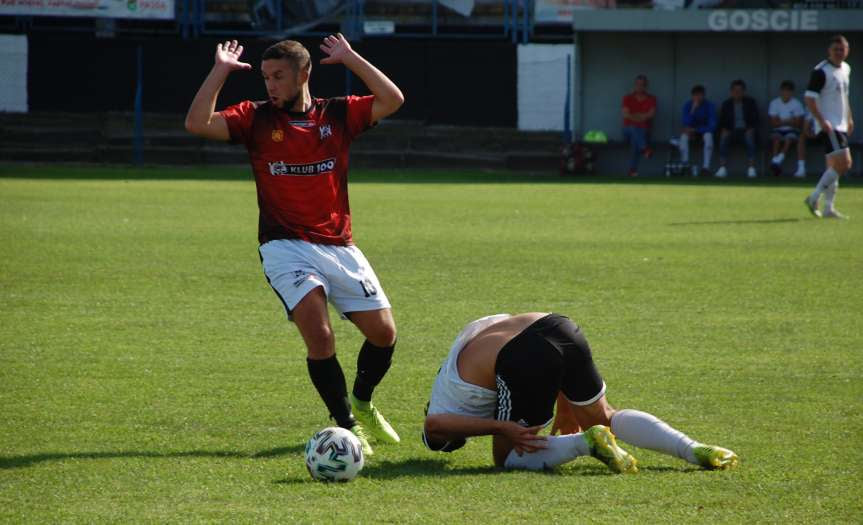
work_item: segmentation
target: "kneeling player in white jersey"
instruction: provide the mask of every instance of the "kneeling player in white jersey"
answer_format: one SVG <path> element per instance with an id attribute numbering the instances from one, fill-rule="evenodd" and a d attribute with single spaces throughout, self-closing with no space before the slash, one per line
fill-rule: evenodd
<path id="1" fill-rule="evenodd" d="M 843 36 L 838 35 L 831 38 L 828 50 L 828 58 L 817 65 L 812 72 L 805 96 L 806 105 L 814 120 L 816 138 L 824 145 L 826 156 L 826 169 L 812 194 L 807 197 L 804 202 L 812 214 L 818 217 L 847 219 L 847 217 L 836 210 L 834 204 L 839 178 L 851 169 L 852 161 L 847 137 L 853 133 L 854 123 L 849 100 L 850 66 L 845 62 L 850 50 L 847 39 Z M 818 201 L 823 192 L 825 198 L 823 210 L 819 210 Z"/>
<path id="2" fill-rule="evenodd" d="M 594 364 L 588 343 L 578 326 L 566 317 L 557 314 L 527 313 L 512 316 L 504 314 L 485 317 L 469 324 L 457 337 L 436 378 L 427 410 L 423 435 L 424 444 L 432 450 L 450 452 L 462 447 L 470 436 L 493 435 L 493 459 L 497 466 L 513 469 L 538 470 L 552 468 L 581 456 L 594 456 L 618 473 L 637 472 L 637 460 L 616 444 L 615 436 L 631 444 L 671 455 L 708 469 L 723 469 L 737 466 L 738 456 L 730 450 L 697 442 L 650 414 L 631 409 L 615 410 L 605 401 L 606 386 Z M 563 411 L 559 408 L 557 426 L 572 428 L 581 425 L 586 431 L 560 436 L 538 436 L 538 432 L 550 422 L 559 393 L 565 398 Z"/>

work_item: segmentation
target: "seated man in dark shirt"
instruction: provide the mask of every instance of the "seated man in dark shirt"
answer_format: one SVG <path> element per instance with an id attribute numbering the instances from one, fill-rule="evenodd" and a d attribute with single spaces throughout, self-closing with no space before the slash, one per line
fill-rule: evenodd
<path id="1" fill-rule="evenodd" d="M 731 95 L 721 106 L 719 119 L 720 139 L 720 166 L 715 175 L 720 178 L 727 177 L 726 165 L 729 147 L 733 142 L 740 142 L 745 143 L 749 164 L 746 174 L 748 178 L 757 178 L 757 172 L 755 168 L 756 133 L 759 123 L 759 117 L 757 105 L 754 99 L 746 95 L 746 83 L 738 78 L 731 83 Z"/>

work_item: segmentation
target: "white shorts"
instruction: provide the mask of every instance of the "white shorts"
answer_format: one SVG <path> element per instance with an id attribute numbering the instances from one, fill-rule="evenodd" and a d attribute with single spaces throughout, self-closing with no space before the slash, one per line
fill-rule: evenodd
<path id="1" fill-rule="evenodd" d="M 346 313 L 390 308 L 390 304 L 373 269 L 359 248 L 355 246 L 340 246 L 317 244 L 295 239 L 280 239 L 267 242 L 259 247 L 264 273 L 269 283 L 284 305 L 290 320 L 292 310 L 309 292 L 318 287 L 322 287 L 330 303 L 334 305 L 344 320 Z"/>

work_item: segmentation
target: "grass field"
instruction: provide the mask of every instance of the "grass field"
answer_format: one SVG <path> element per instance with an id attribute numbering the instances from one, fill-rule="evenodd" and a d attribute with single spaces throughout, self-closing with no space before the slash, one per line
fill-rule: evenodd
<path id="1" fill-rule="evenodd" d="M 863 356 L 863 186 L 842 187 L 837 201 L 851 222 L 810 219 L 801 202 L 810 184 L 671 184 L 634 181 L 584 182 L 472 173 L 357 173 L 351 188 L 356 240 L 374 265 L 392 301 L 401 335 L 393 367 L 375 399 L 403 436 L 401 446 L 379 446 L 358 480 L 331 486 L 310 481 L 302 460 L 303 441 L 329 421 L 307 377 L 302 343 L 264 280 L 257 256 L 255 192 L 245 169 L 212 171 L 1 166 L 0 179 L 0 520 L 7 522 L 303 522 L 318 523 L 703 522 L 850 523 L 863 521 Z M 700 440 L 733 448 L 742 458 L 737 471 L 705 472 L 674 459 L 631 447 L 643 470 L 635 476 L 615 476 L 591 458 L 582 458 L 551 473 L 497 472 L 491 467 L 489 438 L 474 439 L 458 453 L 443 455 L 425 451 L 419 438 L 424 406 L 435 374 L 455 334 L 468 322 L 486 314 L 540 310 L 567 313 L 585 328 L 614 406 L 647 409 Z M 348 322 L 334 321 L 339 355 L 351 381 L 361 338 Z"/>

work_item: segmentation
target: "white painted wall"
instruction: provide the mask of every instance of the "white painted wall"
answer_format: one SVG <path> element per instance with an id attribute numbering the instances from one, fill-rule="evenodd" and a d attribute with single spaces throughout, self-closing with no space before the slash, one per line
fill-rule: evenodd
<path id="1" fill-rule="evenodd" d="M 28 52 L 27 37 L 23 35 L 0 35 L 0 112 L 21 112 L 26 113 L 28 109 L 27 98 L 27 70 Z"/>
<path id="2" fill-rule="evenodd" d="M 517 55 L 518 64 L 517 77 L 518 129 L 523 130 L 564 130 L 564 110 L 566 94 L 567 70 L 567 58 L 572 63 L 574 50 L 572 44 L 527 44 L 518 46 Z"/>

